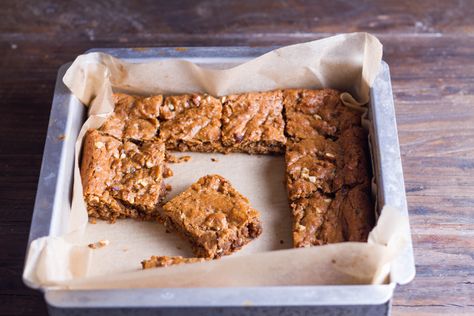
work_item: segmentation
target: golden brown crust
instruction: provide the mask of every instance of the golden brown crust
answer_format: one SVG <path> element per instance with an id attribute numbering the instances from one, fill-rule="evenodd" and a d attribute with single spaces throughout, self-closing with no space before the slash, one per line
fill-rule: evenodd
<path id="1" fill-rule="evenodd" d="M 156 136 L 159 126 L 158 117 L 163 98 L 161 95 L 149 97 L 137 97 L 116 92 L 113 96 L 115 107 L 114 111 L 106 120 L 99 130 L 107 134 L 115 137 L 119 139 L 148 140 L 152 139 Z"/>
<path id="2" fill-rule="evenodd" d="M 305 247 L 317 245 L 322 245 L 323 243 L 320 236 L 324 224 L 327 219 L 327 214 L 332 201 L 332 199 L 318 192 L 316 192 L 310 196 L 311 197 L 298 199 L 292 202 L 291 206 L 293 214 L 293 235 L 294 247 Z"/>
<path id="3" fill-rule="evenodd" d="M 209 175 L 201 178 L 189 188 L 171 200 L 163 206 L 163 213 L 167 226 L 177 230 L 191 242 L 196 256 L 208 258 L 215 258 L 232 253 L 260 235 L 262 230 L 259 218 L 259 212 L 250 207 L 248 200 L 234 189 L 228 181 L 219 175 Z"/>
<path id="4" fill-rule="evenodd" d="M 366 242 L 370 231 L 375 223 L 373 205 L 370 195 L 370 189 L 368 183 L 364 183 L 351 188 L 344 187 L 335 193 L 334 197 L 317 192 L 313 194 L 308 198 L 302 198 L 295 201 L 291 204 L 294 218 L 293 235 L 294 247 L 304 247 L 348 241 Z"/>
<path id="5" fill-rule="evenodd" d="M 208 95 L 189 94 L 183 95 L 166 97 L 161 108 L 160 116 L 161 124 L 159 133 L 160 137 L 166 144 L 167 149 L 182 151 L 188 151 L 209 152 L 222 151 L 220 143 L 221 141 L 221 123 L 222 105 L 218 99 Z"/>
<path id="6" fill-rule="evenodd" d="M 333 181 L 336 175 L 336 160 L 339 155 L 339 147 L 335 142 L 318 135 L 313 138 L 299 141 L 293 141 L 289 140 L 286 147 L 286 152 L 285 156 L 287 172 L 287 183 L 289 198 L 292 200 L 304 197 L 308 197 L 315 192 L 319 190 L 328 193 L 332 192 L 333 188 Z"/>
<path id="7" fill-rule="evenodd" d="M 163 101 L 162 96 L 143 98 L 115 93 L 115 110 L 99 130 L 104 132 L 89 132 L 84 141 L 84 155 L 81 168 L 85 196 L 90 216 L 111 220 L 122 217 L 157 217 L 157 204 L 166 192 L 162 175 L 171 174 L 164 165 L 164 144 L 154 138 L 159 127 L 159 137 L 170 150 L 208 152 L 243 152 L 254 154 L 285 153 L 288 191 L 294 218 L 294 241 L 296 248 L 345 241 L 365 241 L 374 223 L 373 205 L 370 194 L 370 170 L 366 131 L 360 127 L 361 123 L 360 113 L 343 105 L 340 100 L 340 92 L 332 89 L 313 90 L 290 89 L 225 96 L 219 100 L 211 96 L 192 94 L 168 97 Z M 178 230 L 192 242 L 196 255 L 200 257 L 215 258 L 231 253 L 262 233 L 257 211 L 251 208 L 247 199 L 241 195 L 221 176 L 205 176 L 165 205 L 162 215 L 169 227 Z M 155 257 L 155 265 L 179 264 L 196 258 Z"/>
<path id="8" fill-rule="evenodd" d="M 81 174 L 84 195 L 87 205 L 89 216 L 111 221 L 112 222 L 119 218 L 129 217 L 134 218 L 149 218 L 156 217 L 158 213 L 157 208 L 166 191 L 163 181 L 164 161 L 164 144 L 157 140 L 145 141 L 139 145 L 129 141 L 121 141 L 96 130 L 89 130 L 84 138 L 83 153 L 81 169 Z"/>
<path id="9" fill-rule="evenodd" d="M 367 132 L 360 127 L 353 127 L 342 131 L 337 141 L 333 141 L 330 139 L 317 135 L 311 138 L 296 141 L 290 140 L 287 143 L 285 156 L 287 173 L 287 182 L 288 192 L 290 200 L 307 197 L 319 190 L 325 193 L 333 193 L 345 186 L 352 186 L 367 182 L 370 177 L 370 168 L 368 154 L 368 147 Z"/>
<path id="10" fill-rule="evenodd" d="M 283 95 L 286 119 L 286 131 L 287 135 L 295 139 L 303 139 L 310 138 L 321 135 L 327 137 L 336 137 L 344 130 L 353 126 L 360 126 L 361 122 L 361 113 L 342 104 L 339 91 L 332 89 L 310 90 L 300 89 L 288 89 L 283 91 Z"/>
<path id="11" fill-rule="evenodd" d="M 287 121 L 286 132 L 289 136 L 286 148 L 287 180 L 288 192 L 294 217 L 293 238 L 295 247 L 305 247 L 347 241 L 366 241 L 368 234 L 374 223 L 374 211 L 370 193 L 370 171 L 367 132 L 360 125 L 360 113 L 345 106 L 339 101 L 339 92 L 330 89 L 316 90 L 296 90 L 284 90 L 284 101 Z"/>
<path id="12" fill-rule="evenodd" d="M 244 152 L 254 154 L 281 153 L 284 152 L 284 145 L 287 139 L 284 135 L 283 106 L 282 92 L 279 90 L 275 91 L 248 93 L 223 97 L 222 132 L 222 142 L 228 152 Z"/>
<path id="13" fill-rule="evenodd" d="M 185 258 L 181 256 L 153 256 L 149 259 L 141 261 L 142 267 L 143 269 L 147 269 L 161 267 L 167 267 L 173 265 L 179 265 L 183 264 L 203 262 L 207 260 L 206 258 Z"/>

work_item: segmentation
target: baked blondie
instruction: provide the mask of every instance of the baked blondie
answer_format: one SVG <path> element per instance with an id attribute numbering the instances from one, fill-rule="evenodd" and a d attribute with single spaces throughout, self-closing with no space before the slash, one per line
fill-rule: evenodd
<path id="1" fill-rule="evenodd" d="M 107 134 L 115 137 L 119 139 L 127 139 L 143 141 L 152 139 L 157 135 L 159 124 L 158 117 L 163 98 L 161 95 L 146 97 L 138 97 L 120 93 L 115 93 L 113 96 L 115 107 L 114 111 L 99 129 L 101 131 Z"/>
<path id="2" fill-rule="evenodd" d="M 307 197 L 318 190 L 328 193 L 332 192 L 333 188 L 333 181 L 336 176 L 337 162 L 340 152 L 338 144 L 331 140 L 318 135 L 313 136 L 315 137 L 297 141 L 289 140 L 287 143 L 285 157 L 287 173 L 287 187 L 290 200 L 292 200 L 303 197 Z"/>
<path id="3" fill-rule="evenodd" d="M 168 228 L 175 229 L 191 242 L 196 257 L 215 258 L 232 253 L 260 235 L 262 231 L 258 212 L 250 206 L 248 199 L 235 190 L 227 180 L 218 175 L 208 175 L 201 178 L 186 190 L 166 203 L 163 207 L 163 217 Z"/>
<path id="4" fill-rule="evenodd" d="M 315 137 L 320 135 L 326 137 L 337 138 L 341 131 L 354 126 L 360 126 L 361 122 L 361 113 L 344 105 L 340 100 L 340 92 L 332 89 L 311 90 L 297 89 L 288 89 L 283 91 L 283 100 L 286 118 L 286 132 L 288 136 L 294 139 L 303 139 Z"/>
<path id="5" fill-rule="evenodd" d="M 283 153 L 286 140 L 284 133 L 283 106 L 282 92 L 278 89 L 277 91 L 248 93 L 236 95 L 230 95 L 222 98 L 223 103 L 222 122 L 222 142 L 228 152 L 243 152 L 254 154 Z"/>
<path id="6" fill-rule="evenodd" d="M 160 111 L 160 118 L 161 124 L 159 134 L 160 138 L 165 142 L 166 148 L 170 150 L 208 152 L 222 151 L 220 146 L 221 140 L 221 123 L 222 105 L 219 100 L 209 95 L 188 94 L 186 95 L 172 96 L 166 97 Z"/>
<path id="7" fill-rule="evenodd" d="M 158 205 L 164 196 L 166 191 L 163 180 L 165 147 L 161 141 L 155 139 L 142 142 L 138 144 L 127 140 L 120 141 L 115 138 L 97 130 L 89 130 L 85 136 L 83 146 L 81 172 L 83 191 L 89 216 L 114 222 L 118 218 L 142 218 L 146 219 L 155 218 L 158 214 Z"/>
<path id="8" fill-rule="evenodd" d="M 344 187 L 336 192 L 334 196 L 316 192 L 309 197 L 296 200 L 292 202 L 291 206 L 293 213 L 294 220 L 293 231 L 293 237 L 294 247 L 304 247 L 348 241 L 354 241 L 363 242 L 367 241 L 368 235 L 374 224 L 374 211 L 370 193 L 370 189 L 369 184 L 365 183 L 351 187 Z"/>

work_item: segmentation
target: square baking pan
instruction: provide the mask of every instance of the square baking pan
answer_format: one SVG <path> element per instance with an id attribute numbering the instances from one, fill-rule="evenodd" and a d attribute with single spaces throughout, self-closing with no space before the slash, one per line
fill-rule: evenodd
<path id="1" fill-rule="evenodd" d="M 391 300 L 397 284 L 406 284 L 414 278 L 415 270 L 411 238 L 409 238 L 409 245 L 391 267 L 390 278 L 388 284 L 376 285 L 324 286 L 290 286 L 223 288 L 173 288 L 94 290 L 45 290 L 44 295 L 50 315 L 180 315 L 184 314 L 203 315 L 214 313 L 229 315 L 295 315 L 390 315 Z M 69 213 L 64 211 L 71 203 L 74 150 L 74 143 L 86 116 L 86 107 L 71 94 L 62 81 L 70 62 L 59 69 L 54 95 L 30 232 L 29 243 L 37 238 L 45 236 L 58 236 L 64 233 Z M 371 91 L 368 116 L 371 122 L 371 137 L 377 194 L 378 208 L 386 204 L 397 207 L 403 215 L 408 216 L 392 92 L 388 65 L 384 61 Z M 247 47 L 202 47 L 182 48 L 95 49 L 87 52 L 103 52 L 130 62 L 140 62 L 179 58 L 210 67 L 219 68 L 234 66 L 266 53 L 276 47 L 257 48 Z"/>

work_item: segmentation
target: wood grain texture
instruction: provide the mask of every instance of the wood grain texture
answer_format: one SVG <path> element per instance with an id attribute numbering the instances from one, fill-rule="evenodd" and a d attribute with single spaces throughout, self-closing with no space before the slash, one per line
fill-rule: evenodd
<path id="1" fill-rule="evenodd" d="M 474 3 L 470 1 L 432 1 L 428 2 L 402 1 L 329 1 L 317 3 L 313 1 L 177 1 L 171 2 L 143 1 L 139 4 L 129 1 L 4 1 L 0 2 L 0 158 L 0 246 L 2 257 L 0 261 L 0 315 L 44 315 L 46 311 L 41 294 L 23 287 L 21 274 L 57 68 L 89 48 L 100 47 L 267 45 L 282 45 L 312 40 L 340 32 L 367 31 L 377 35 L 384 44 L 384 57 L 391 69 L 402 155 L 416 259 L 417 277 L 412 283 L 397 288 L 393 305 L 393 315 L 474 314 L 474 62 Z"/>

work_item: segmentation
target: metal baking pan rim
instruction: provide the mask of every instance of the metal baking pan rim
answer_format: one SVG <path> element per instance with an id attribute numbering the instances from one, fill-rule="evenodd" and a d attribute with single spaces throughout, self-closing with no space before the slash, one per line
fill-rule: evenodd
<path id="1" fill-rule="evenodd" d="M 387 303 L 392 296 L 396 285 L 392 283 L 380 285 L 349 285 L 329 286 L 325 285 L 315 286 L 283 286 L 215 288 L 157 288 L 135 289 L 85 290 L 51 290 L 45 291 L 45 298 L 48 304 L 60 308 L 66 308 L 77 307 L 84 308 L 91 307 L 100 308 L 115 307 L 122 308 L 139 307 L 143 308 L 152 307 L 166 308 L 171 307 L 238 307 L 251 305 L 260 306 L 318 306 L 335 305 L 339 306 L 356 305 L 377 305 Z M 341 300 L 342 295 L 346 300 Z M 192 296 L 192 300 L 188 299 Z"/>

